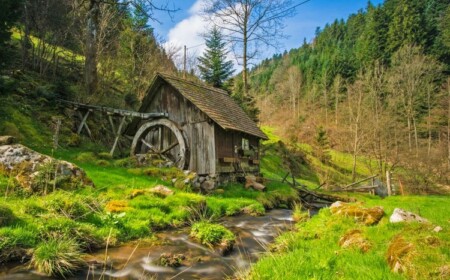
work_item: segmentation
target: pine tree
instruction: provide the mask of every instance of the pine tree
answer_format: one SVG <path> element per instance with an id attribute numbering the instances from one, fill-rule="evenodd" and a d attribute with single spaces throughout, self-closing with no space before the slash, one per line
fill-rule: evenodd
<path id="1" fill-rule="evenodd" d="M 198 66 L 201 73 L 202 79 L 215 87 L 222 87 L 225 80 L 229 78 L 234 72 L 233 65 L 232 61 L 227 61 L 226 58 L 227 52 L 225 48 L 226 44 L 223 40 L 223 36 L 217 27 L 213 27 L 207 35 L 206 38 L 206 46 L 207 48 L 205 52 L 202 56 L 198 58 L 200 64 Z"/>

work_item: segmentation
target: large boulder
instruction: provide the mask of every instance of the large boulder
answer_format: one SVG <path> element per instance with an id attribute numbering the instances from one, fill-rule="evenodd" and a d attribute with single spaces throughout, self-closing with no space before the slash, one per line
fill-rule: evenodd
<path id="1" fill-rule="evenodd" d="M 399 208 L 395 208 L 392 215 L 391 215 L 389 220 L 391 223 L 408 222 L 414 222 L 426 223 L 430 222 L 426 219 L 416 214 Z"/>
<path id="2" fill-rule="evenodd" d="M 27 190 L 33 192 L 42 192 L 46 187 L 54 186 L 57 188 L 71 189 L 83 185 L 92 185 L 92 181 L 88 178 L 83 170 L 70 162 L 58 160 L 49 156 L 41 154 L 17 143 L 13 145 L 4 145 L 0 146 L 0 173 L 15 177 L 18 183 Z"/>

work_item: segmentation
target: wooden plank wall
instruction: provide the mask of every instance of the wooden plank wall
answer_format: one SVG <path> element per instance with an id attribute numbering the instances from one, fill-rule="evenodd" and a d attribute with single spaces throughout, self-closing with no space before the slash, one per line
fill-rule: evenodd
<path id="1" fill-rule="evenodd" d="M 231 173 L 237 171 L 232 162 L 223 162 L 224 157 L 229 161 L 229 159 L 233 159 L 237 161 L 241 164 L 241 168 L 246 172 L 259 172 L 259 164 L 255 164 L 247 158 L 240 158 L 238 154 L 235 153 L 235 146 L 240 147 L 242 146 L 242 138 L 245 138 L 249 140 L 249 144 L 254 146 L 259 149 L 259 138 L 254 136 L 234 131 L 226 131 L 217 125 L 215 125 L 216 153 L 216 161 L 217 169 L 218 173 Z M 251 159 L 259 160 L 259 153 Z"/>
<path id="2" fill-rule="evenodd" d="M 207 115 L 196 108 L 191 102 L 186 99 L 174 89 L 166 84 L 163 84 L 160 88 L 146 110 L 148 112 L 169 112 L 169 119 L 177 123 L 186 135 L 187 145 L 190 149 L 189 154 L 189 165 L 188 169 L 196 172 L 199 174 L 216 174 L 216 157 L 215 144 L 214 125 Z"/>

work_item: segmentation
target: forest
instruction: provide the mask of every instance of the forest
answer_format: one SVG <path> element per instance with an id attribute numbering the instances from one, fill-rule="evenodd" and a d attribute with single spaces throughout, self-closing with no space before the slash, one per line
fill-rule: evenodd
<path id="1" fill-rule="evenodd" d="M 450 4 L 448 0 L 385 0 L 374 6 L 369 0 L 362 10 L 348 2 L 349 16 L 317 27 L 314 37 L 295 48 L 262 59 L 265 50 L 281 46 L 286 38 L 286 20 L 298 23 L 307 4 L 322 11 L 319 0 L 180 0 L 0 0 L 0 279 L 240 279 L 244 280 L 329 279 L 450 279 L 450 251 Z M 203 20 L 201 46 L 177 46 L 165 41 L 169 34 L 158 35 L 157 27 L 165 20 L 193 23 L 174 14 L 191 15 L 197 11 L 193 18 Z M 195 56 L 188 51 L 204 46 L 204 52 Z"/>
<path id="2" fill-rule="evenodd" d="M 404 167 L 419 172 L 416 179 L 412 173 L 404 180 L 409 180 L 419 188 L 427 188 L 434 182 L 448 183 L 450 176 L 450 82 L 449 78 L 450 56 L 450 8 L 447 1 L 389 0 L 376 7 L 369 2 L 366 8 L 344 19 L 338 19 L 322 28 L 317 28 L 313 42 L 305 42 L 302 46 L 264 60 L 251 70 L 251 89 L 261 111 L 261 122 L 277 126 L 286 123 L 283 133 L 294 141 L 303 141 L 320 146 L 325 150 L 331 147 L 352 154 L 354 158 L 353 174 L 356 170 L 356 156 L 365 155 L 371 161 L 377 163 L 374 173 L 383 174 L 388 170 Z M 325 137 L 327 141 L 319 140 Z"/>

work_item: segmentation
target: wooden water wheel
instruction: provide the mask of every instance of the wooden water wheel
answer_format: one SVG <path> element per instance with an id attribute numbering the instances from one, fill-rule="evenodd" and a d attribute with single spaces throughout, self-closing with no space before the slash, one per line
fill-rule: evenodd
<path id="1" fill-rule="evenodd" d="M 135 135 L 131 147 L 131 155 L 144 154 L 155 154 L 159 156 L 163 159 L 170 162 L 175 166 L 181 169 L 186 169 L 188 161 L 188 148 L 186 140 L 181 129 L 173 122 L 167 119 L 157 119 L 152 121 L 144 123 L 138 130 Z"/>

